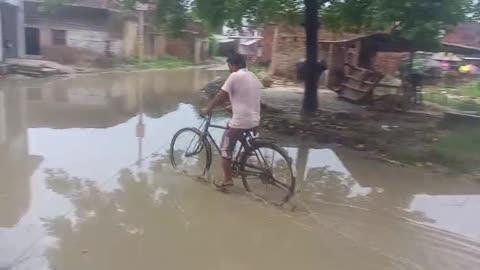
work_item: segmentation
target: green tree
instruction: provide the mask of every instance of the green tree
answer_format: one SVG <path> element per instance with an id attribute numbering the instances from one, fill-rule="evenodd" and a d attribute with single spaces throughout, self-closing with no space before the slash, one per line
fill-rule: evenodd
<path id="1" fill-rule="evenodd" d="M 165 30 L 169 33 L 173 35 L 177 35 L 181 33 L 180 31 L 184 29 L 186 25 L 189 16 L 189 12 L 188 12 L 191 1 L 187 0 L 156 0 L 157 8 L 155 12 L 155 19 L 157 25 Z"/>
<path id="2" fill-rule="evenodd" d="M 226 24 L 232 27 L 240 27 L 247 23 L 250 25 L 261 25 L 266 22 L 282 22 L 292 24 L 296 24 L 300 23 L 303 12 L 303 5 L 301 0 L 195 0 L 193 3 L 194 7 L 194 11 L 198 17 L 204 21 L 210 28 L 217 29 L 221 26 Z"/>
<path id="3" fill-rule="evenodd" d="M 473 15 L 472 16 L 474 20 L 479 21 L 480 21 L 480 1 L 477 1 L 476 4 L 474 4 L 472 12 Z"/>
<path id="4" fill-rule="evenodd" d="M 405 38 L 414 42 L 417 47 L 428 49 L 433 49 L 439 45 L 439 40 L 443 31 L 448 29 L 448 27 L 456 24 L 468 18 L 474 3 L 470 0 L 399 0 L 395 1 L 385 0 L 347 0 L 345 1 L 331 1 L 331 5 L 325 8 L 322 13 L 323 20 L 328 28 L 340 31 L 362 32 L 369 31 L 382 31 L 395 30 L 396 33 Z"/>
<path id="5" fill-rule="evenodd" d="M 50 14 L 54 12 L 63 5 L 71 2 L 71 0 L 45 0 L 40 3 L 40 11 L 44 13 L 45 14 Z"/>
<path id="6" fill-rule="evenodd" d="M 417 47 L 432 49 L 439 45 L 439 40 L 443 31 L 465 19 L 469 16 L 478 16 L 478 0 L 475 4 L 477 9 L 473 9 L 473 0 L 359 0 L 194 0 L 190 1 L 182 0 L 157 0 L 158 7 L 157 14 L 160 22 L 172 29 L 179 29 L 191 10 L 199 18 L 211 29 L 218 29 L 225 24 L 235 27 L 240 27 L 247 23 L 251 25 L 259 25 L 270 22 L 297 24 L 304 21 L 307 35 L 307 73 L 305 86 L 306 100 L 304 108 L 308 111 L 316 110 L 316 101 L 311 100 L 316 98 L 317 79 L 309 73 L 315 69 L 316 55 L 316 33 L 319 8 L 321 10 L 322 20 L 330 30 L 339 31 L 361 32 L 394 30 L 399 35 L 414 42 Z M 302 19 L 302 14 L 306 15 L 305 20 Z"/>

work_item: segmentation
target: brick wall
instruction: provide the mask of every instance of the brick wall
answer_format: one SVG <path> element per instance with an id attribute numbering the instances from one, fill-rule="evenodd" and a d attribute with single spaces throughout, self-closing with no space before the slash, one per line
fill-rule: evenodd
<path id="1" fill-rule="evenodd" d="M 296 78 L 296 63 L 305 59 L 305 30 L 301 27 L 277 26 L 267 26 L 264 35 L 264 44 L 267 44 L 271 38 L 273 43 L 273 35 L 274 31 L 268 29 L 271 28 L 278 27 L 277 45 L 276 50 L 272 52 L 271 61 L 275 65 L 271 67 L 272 72 L 276 75 L 292 78 Z M 318 54 L 319 60 L 328 60 L 329 46 L 326 41 L 351 39 L 360 35 L 345 33 L 346 34 L 334 33 L 321 29 L 319 32 L 319 39 Z M 268 53 L 265 57 L 268 57 Z"/>
<path id="2" fill-rule="evenodd" d="M 263 51 L 262 55 L 261 60 L 264 63 L 268 63 L 271 61 L 272 55 L 274 31 L 275 31 L 275 25 L 266 25 L 264 29 L 263 36 L 262 44 L 263 46 Z"/>
<path id="3" fill-rule="evenodd" d="M 300 61 L 305 59 L 305 37 L 293 37 L 279 36 L 278 38 L 276 52 L 273 53 L 272 57 L 272 61 L 275 66 L 272 71 L 276 75 L 282 76 L 294 79 L 296 76 L 296 64 Z M 328 54 L 328 46 L 325 44 L 319 44 L 318 53 L 319 60 L 327 58 Z"/>
<path id="4" fill-rule="evenodd" d="M 177 57 L 182 59 L 194 61 L 194 41 L 190 38 L 168 38 L 167 41 L 166 50 L 169 55 Z"/>
<path id="5" fill-rule="evenodd" d="M 408 53 L 398 53 L 382 52 L 378 52 L 375 57 L 374 62 L 374 68 L 375 70 L 387 75 L 396 75 L 397 72 L 399 72 L 401 64 L 402 64 L 403 60 L 407 58 L 408 57 Z"/>

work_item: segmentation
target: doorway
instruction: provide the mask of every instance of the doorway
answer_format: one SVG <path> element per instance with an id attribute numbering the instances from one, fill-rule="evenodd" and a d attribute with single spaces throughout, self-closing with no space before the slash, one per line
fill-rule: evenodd
<path id="1" fill-rule="evenodd" d="M 29 55 L 40 55 L 40 35 L 39 30 L 38 28 L 26 27 L 25 30 L 25 34 L 26 54 Z"/>

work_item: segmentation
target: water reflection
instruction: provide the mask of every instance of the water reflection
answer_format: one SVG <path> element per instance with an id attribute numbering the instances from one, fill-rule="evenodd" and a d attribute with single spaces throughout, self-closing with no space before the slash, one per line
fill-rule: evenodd
<path id="1" fill-rule="evenodd" d="M 52 172 L 48 179 L 63 187 L 54 191 L 67 198 L 74 204 L 75 218 L 69 219 L 61 216 L 43 220 L 49 235 L 56 239 L 55 245 L 51 246 L 46 253 L 51 267 L 57 269 L 82 269 L 89 268 L 114 269 L 150 268 L 160 266 L 167 269 L 188 269 L 197 267 L 203 269 L 252 269 L 259 266 L 263 269 L 288 269 L 295 264 L 303 269 L 315 269 L 319 265 L 334 266 L 342 252 L 356 250 L 352 254 L 353 258 L 368 258 L 375 261 L 380 267 L 387 267 L 391 264 L 386 260 L 359 249 L 353 248 L 341 242 L 335 243 L 327 249 L 321 247 L 324 240 L 328 241 L 328 235 L 320 234 L 312 238 L 309 231 L 292 224 L 287 218 L 279 213 L 269 213 L 251 203 L 247 204 L 244 196 L 231 200 L 205 186 L 193 184 L 182 184 L 183 179 L 164 167 L 168 160 L 164 157 L 158 157 L 150 163 L 151 173 L 136 173 L 127 169 L 122 171 L 115 180 L 120 184 L 115 190 L 107 191 L 98 188 L 93 182 L 81 181 L 63 172 Z M 262 260 L 258 260 L 260 252 L 271 245 L 276 246 L 275 251 L 262 254 Z M 367 269 L 368 261 L 359 262 L 360 269 Z M 302 244 L 302 249 L 293 248 L 296 244 Z M 211 252 L 215 252 L 216 258 L 212 260 Z M 323 254 L 315 256 L 320 249 Z M 342 265 L 339 269 L 348 269 Z"/>
<path id="2" fill-rule="evenodd" d="M 45 233 L 41 220 L 48 217 L 62 216 L 75 206 L 69 200 L 48 190 L 65 189 L 60 183 L 44 179 L 53 171 L 60 171 L 74 175 L 76 179 L 90 179 L 94 181 L 103 181 L 123 167 L 139 161 L 145 152 L 151 153 L 167 145 L 174 131 L 190 123 L 195 124 L 198 120 L 192 106 L 181 104 L 195 102 L 198 97 L 194 93 L 218 74 L 199 70 L 187 70 L 179 72 L 153 72 L 124 74 L 120 73 L 55 80 L 4 80 L 0 82 L 0 252 L 0 268 L 8 267 L 25 259 L 41 258 L 49 239 L 39 241 Z M 119 185 L 113 180 L 108 188 L 113 189 Z M 45 265 L 47 261 L 39 259 L 38 264 Z M 141 130 L 141 126 L 150 128 Z"/>
<path id="3" fill-rule="evenodd" d="M 308 192 L 312 191 L 316 194 L 320 195 L 332 192 L 337 192 L 336 197 L 344 197 L 348 199 L 369 195 L 374 189 L 370 187 L 362 187 L 345 166 L 339 157 L 333 150 L 329 149 L 287 148 L 290 156 L 297 156 L 296 161 L 294 164 L 297 170 L 297 179 L 299 179 L 299 188 L 304 192 Z"/>
<path id="4" fill-rule="evenodd" d="M 16 88 L 25 88 L 27 92 L 28 120 L 31 127 L 62 128 L 105 128 L 112 127 L 124 122 L 139 113 L 140 107 L 147 116 L 153 118 L 159 118 L 168 113 L 176 110 L 179 103 L 195 103 L 200 96 L 191 94 L 219 74 L 195 69 L 193 70 L 134 73 L 114 73 L 97 76 L 92 75 L 75 78 L 51 81 L 47 81 L 39 86 L 37 81 L 26 81 L 16 84 Z"/>
<path id="5" fill-rule="evenodd" d="M 474 218 L 464 219 L 475 213 L 479 213 L 480 209 L 480 195 L 438 195 L 434 196 L 423 194 L 415 195 L 408 208 L 408 211 L 424 213 L 425 218 L 421 221 L 434 226 L 443 230 L 453 232 L 461 235 L 465 235 L 480 242 L 480 218 Z"/>
<path id="6" fill-rule="evenodd" d="M 480 220 L 474 213 L 480 212 L 480 185 L 473 183 L 465 183 L 460 180 L 415 169 L 408 169 L 381 163 L 373 165 L 372 161 L 359 154 L 343 149 L 325 149 L 287 148 L 290 155 L 297 157 L 295 163 L 300 193 L 298 197 L 311 207 L 318 203 L 328 203 L 356 207 L 360 207 L 364 209 L 383 212 L 389 215 L 398 215 L 413 221 L 465 236 L 475 241 L 480 242 L 479 226 Z"/>
<path id="7" fill-rule="evenodd" d="M 461 183 L 452 178 L 430 174 L 420 170 L 400 168 L 366 158 L 360 154 L 342 149 L 325 149 L 293 148 L 286 144 L 290 156 L 294 158 L 300 192 L 298 198 L 312 209 L 324 215 L 321 223 L 303 224 L 306 216 L 301 213 L 290 216 L 248 200 L 242 191 L 226 196 L 170 171 L 168 161 L 162 154 L 168 147 L 173 134 L 182 127 L 198 125 L 200 120 L 193 104 L 199 97 L 192 93 L 217 74 L 201 71 L 168 72 L 122 73 L 54 80 L 1 81 L 0 90 L 0 269 L 20 265 L 25 268 L 62 269 L 111 268 L 122 269 L 158 267 L 160 257 L 163 268 L 248 269 L 284 269 L 289 268 L 318 269 L 318 265 L 333 269 L 351 269 L 351 262 L 344 262 L 344 252 L 351 253 L 359 269 L 403 269 L 391 263 L 389 256 L 378 256 L 367 249 L 359 248 L 325 229 L 357 226 L 340 232 L 371 243 L 366 237 L 373 231 L 382 233 L 382 228 L 394 228 L 394 233 L 377 234 L 374 245 L 383 247 L 382 241 L 395 243 L 385 247 L 410 256 L 410 250 L 426 232 L 411 234 L 412 229 L 399 218 L 388 219 L 387 216 L 402 217 L 468 237 L 480 243 L 477 218 L 479 185 Z M 366 218 L 351 211 L 337 211 L 344 205 L 365 208 L 370 215 Z M 432 257 L 449 252 L 437 252 L 432 243 L 428 242 L 422 246 Z M 276 253 L 269 254 L 261 253 L 276 246 Z M 210 250 L 219 253 L 219 259 L 212 259 Z M 212 175 L 221 175 L 218 163 Z M 455 260 L 460 265 L 463 258 L 462 252 Z M 456 246 L 450 243 L 446 247 L 455 251 Z M 467 259 L 465 270 L 474 260 Z M 433 237 L 434 241 L 444 242 L 443 238 Z M 154 158 L 143 159 L 155 152 Z M 478 254 L 470 249 L 464 253 Z M 259 262 L 259 253 L 265 259 Z M 288 262 L 277 258 L 290 258 Z M 190 260 L 183 260 L 186 253 Z M 426 261 L 427 266 L 436 264 Z"/>
<path id="8" fill-rule="evenodd" d="M 13 89 L 0 90 L 0 170 L 1 174 L 0 179 L 0 227 L 13 227 L 25 213 L 28 209 L 30 198 L 30 177 L 36 169 L 42 160 L 41 156 L 31 155 L 28 148 L 27 127 L 25 111 L 25 100 L 23 91 L 17 91 Z"/>

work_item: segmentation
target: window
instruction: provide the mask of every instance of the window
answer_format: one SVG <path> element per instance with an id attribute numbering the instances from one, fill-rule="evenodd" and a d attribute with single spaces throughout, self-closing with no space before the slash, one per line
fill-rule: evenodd
<path id="1" fill-rule="evenodd" d="M 53 45 L 66 45 L 66 31 L 64 30 L 52 30 L 52 41 Z"/>

